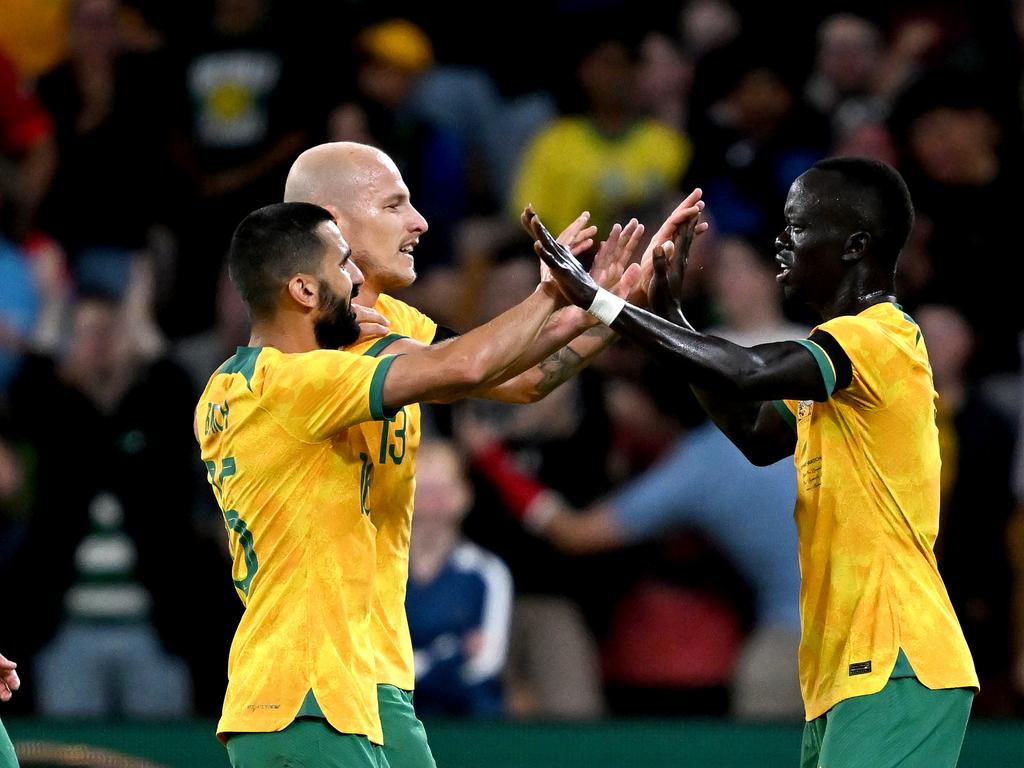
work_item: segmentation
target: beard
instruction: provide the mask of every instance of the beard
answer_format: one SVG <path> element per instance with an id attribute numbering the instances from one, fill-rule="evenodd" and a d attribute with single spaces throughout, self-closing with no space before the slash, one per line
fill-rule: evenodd
<path id="1" fill-rule="evenodd" d="M 351 307 L 351 301 L 344 303 L 340 295 L 332 292 L 322 294 L 319 307 L 321 315 L 314 325 L 314 333 L 317 344 L 322 349 L 339 349 L 347 346 L 358 340 L 360 333 L 360 327 L 354 311 Z M 354 287 L 352 294 L 353 299 L 357 294 Z"/>

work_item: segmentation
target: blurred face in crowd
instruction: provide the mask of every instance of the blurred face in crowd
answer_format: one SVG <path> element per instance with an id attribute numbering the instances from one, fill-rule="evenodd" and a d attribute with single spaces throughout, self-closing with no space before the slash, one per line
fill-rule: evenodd
<path id="1" fill-rule="evenodd" d="M 593 109 L 602 110 L 631 111 L 635 100 L 636 78 L 636 67 L 629 50 L 622 42 L 611 40 L 601 43 L 582 58 L 579 67 L 579 79 Z"/>
<path id="2" fill-rule="evenodd" d="M 415 515 L 416 525 L 429 526 L 434 529 L 456 527 L 472 505 L 472 491 L 463 471 L 463 461 L 450 443 L 442 440 L 425 440 L 421 445 L 417 454 L 417 477 L 415 495 Z"/>
<path id="3" fill-rule="evenodd" d="M 950 384 L 962 381 L 964 371 L 971 357 L 974 345 L 973 337 L 970 327 L 960 312 L 951 306 L 939 305 L 925 305 L 917 310 L 914 314 L 922 333 L 927 348 L 936 386 L 940 391 Z"/>
<path id="4" fill-rule="evenodd" d="M 84 298 L 75 306 L 72 316 L 72 324 L 66 355 L 63 361 L 63 368 L 68 378 L 79 386 L 91 391 L 116 377 L 127 358 L 126 335 L 123 331 L 121 310 L 117 301 L 97 298 Z"/>
<path id="5" fill-rule="evenodd" d="M 958 109 L 950 107 L 940 107 L 931 110 L 916 118 L 910 126 L 909 143 L 915 159 L 930 178 L 941 183 L 975 185 L 989 183 L 998 171 L 997 149 L 1000 136 L 998 124 L 992 116 L 982 108 Z"/>
<path id="6" fill-rule="evenodd" d="M 69 40 L 72 50 L 78 55 L 87 57 L 112 56 L 117 53 L 119 40 L 118 29 L 119 3 L 115 0 L 79 0 L 72 8 L 70 18 Z"/>
<path id="7" fill-rule="evenodd" d="M 876 27 L 866 20 L 851 14 L 837 14 L 824 21 L 819 32 L 817 65 L 820 72 L 842 93 L 854 93 L 868 90 L 881 55 L 881 36 Z"/>

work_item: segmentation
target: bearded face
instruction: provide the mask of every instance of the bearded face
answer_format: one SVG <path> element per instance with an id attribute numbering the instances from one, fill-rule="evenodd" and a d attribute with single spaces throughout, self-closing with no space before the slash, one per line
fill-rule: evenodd
<path id="1" fill-rule="evenodd" d="M 315 340 L 321 349 L 339 349 L 350 345 L 359 338 L 360 328 L 350 301 L 346 301 L 323 281 L 318 308 L 319 316 L 314 325 Z M 353 285 L 352 298 L 357 295 L 358 287 Z"/>

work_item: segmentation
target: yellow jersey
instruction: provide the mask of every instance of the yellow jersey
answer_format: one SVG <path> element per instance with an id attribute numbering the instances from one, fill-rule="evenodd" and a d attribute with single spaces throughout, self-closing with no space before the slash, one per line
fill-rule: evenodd
<path id="1" fill-rule="evenodd" d="M 692 156 L 692 147 L 688 138 L 666 125 L 650 118 L 641 118 L 620 135 L 612 136 L 602 132 L 588 117 L 574 116 L 559 119 L 540 132 L 524 151 L 522 164 L 510 198 L 517 219 L 524 206 L 530 202 L 555 233 L 569 224 L 584 210 L 591 211 L 591 222 L 605 232 L 618 220 L 653 200 L 659 200 L 675 189 L 688 167 Z"/>
<path id="2" fill-rule="evenodd" d="M 196 409 L 196 427 L 208 478 L 223 511 L 229 538 L 234 583 L 245 609 L 232 642 L 228 667 L 229 681 L 217 734 L 278 731 L 289 725 L 310 693 L 327 721 L 340 732 L 366 735 L 373 743 L 383 743 L 376 696 L 376 678 L 370 628 L 375 569 L 376 530 L 366 510 L 364 482 L 370 457 L 353 450 L 349 437 L 359 423 L 387 417 L 382 404 L 383 383 L 393 357 L 378 359 L 329 349 L 289 355 L 272 348 L 243 347 L 211 377 Z"/>
<path id="3" fill-rule="evenodd" d="M 420 405 L 411 404 L 403 407 L 389 420 L 363 422 L 358 429 L 372 464 L 372 479 L 368 484 L 367 504 L 370 517 L 377 530 L 376 538 L 377 572 L 372 613 L 371 635 L 374 646 L 378 684 L 393 685 L 408 692 L 414 688 L 415 680 L 413 649 L 405 609 L 405 602 L 415 486 L 415 459 L 420 440 Z M 390 333 L 382 338 L 361 342 L 348 349 L 371 357 L 379 354 L 398 338 L 410 338 L 428 344 L 433 341 L 438 325 L 417 309 L 382 293 L 373 307 L 390 321 Z"/>
<path id="4" fill-rule="evenodd" d="M 820 324 L 803 344 L 818 361 L 829 396 L 825 402 L 785 401 L 778 408 L 796 430 L 797 442 L 794 458 L 799 480 L 795 516 L 799 534 L 802 634 L 799 658 L 801 686 L 808 720 L 819 717 L 841 700 L 882 690 L 903 648 L 919 681 L 928 688 L 979 687 L 972 658 L 937 568 L 933 547 L 938 532 L 941 464 L 935 415 L 937 398 L 927 353 L 919 328 L 897 305 L 881 302 L 854 316 L 841 316 Z"/>

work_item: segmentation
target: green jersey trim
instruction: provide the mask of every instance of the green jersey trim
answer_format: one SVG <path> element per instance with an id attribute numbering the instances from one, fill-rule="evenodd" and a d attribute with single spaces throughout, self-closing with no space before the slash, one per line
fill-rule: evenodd
<path id="1" fill-rule="evenodd" d="M 409 338 L 403 335 L 395 333 L 391 333 L 384 336 L 368 348 L 362 355 L 367 356 L 376 357 L 385 349 L 397 340 Z"/>
<path id="2" fill-rule="evenodd" d="M 261 347 L 238 347 L 235 355 L 228 359 L 217 372 L 219 374 L 228 374 L 241 373 L 245 379 L 248 388 L 251 390 L 251 380 L 255 370 L 256 361 L 262 349 Z"/>
<path id="3" fill-rule="evenodd" d="M 827 397 L 831 397 L 835 389 L 836 381 L 835 374 L 832 363 L 825 351 L 819 345 L 808 339 L 801 339 L 796 342 L 807 349 L 811 353 L 818 365 L 822 375 L 825 386 Z"/>
<path id="4" fill-rule="evenodd" d="M 389 356 L 381 359 L 373 374 L 370 386 L 370 410 L 372 419 L 379 421 L 393 418 L 401 408 L 385 409 L 383 402 L 383 386 L 388 371 L 396 358 L 396 356 Z"/>

